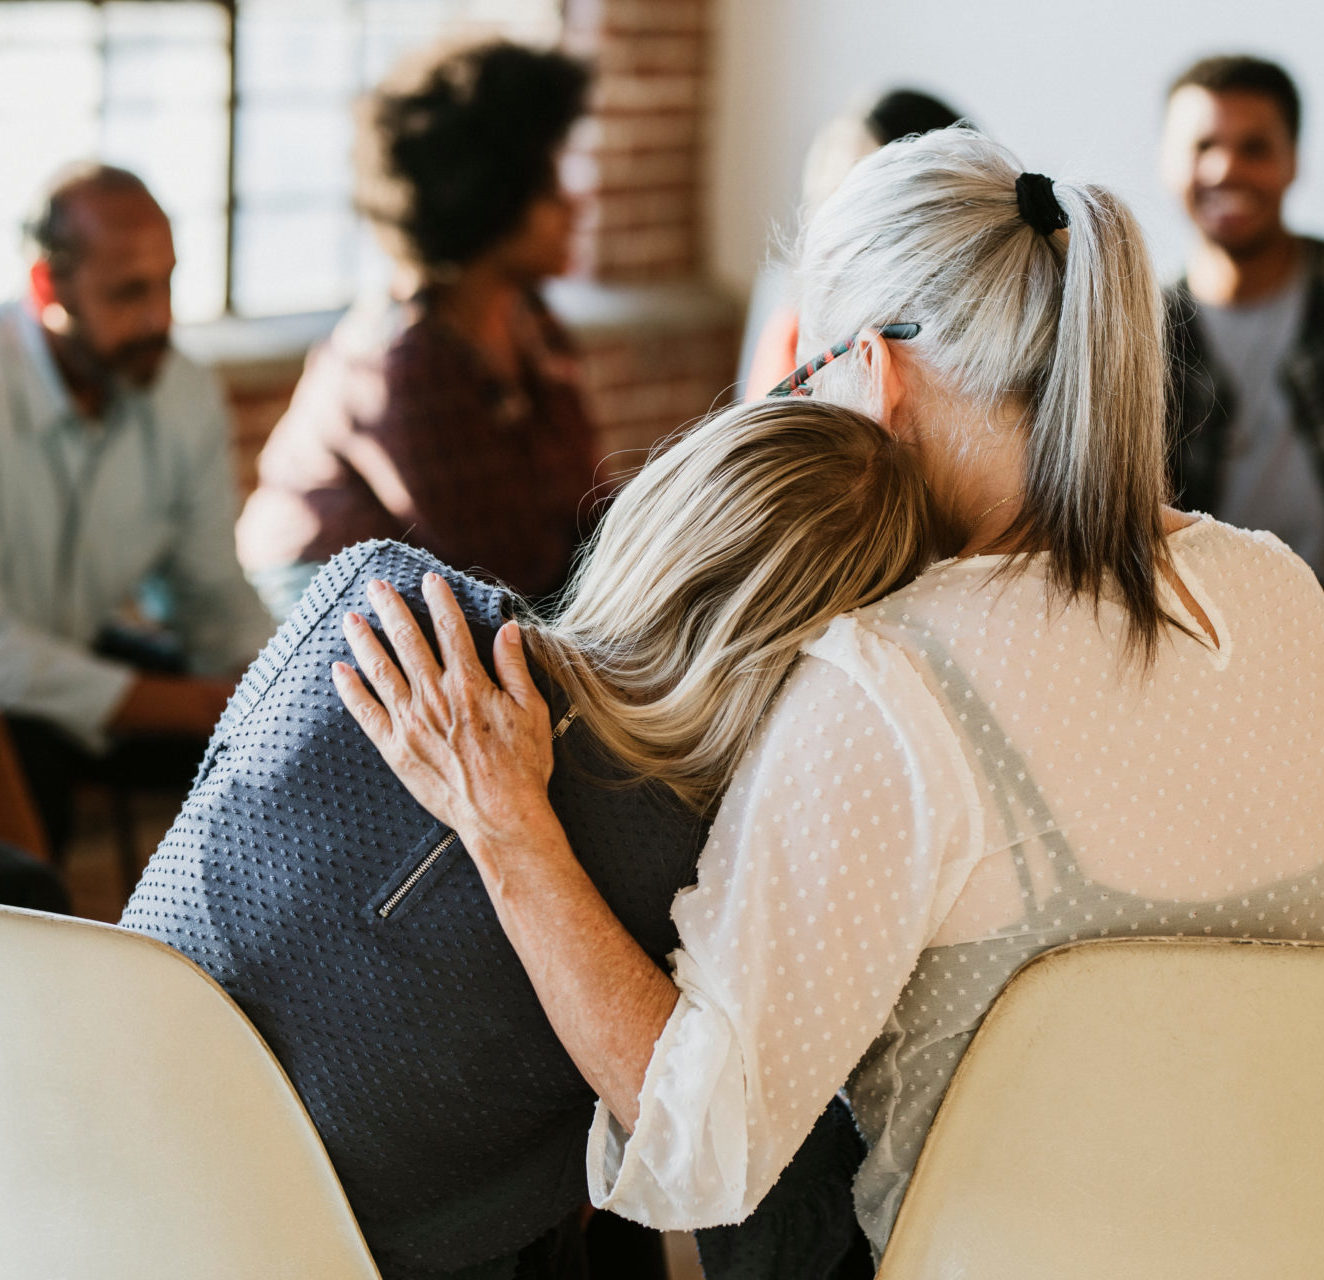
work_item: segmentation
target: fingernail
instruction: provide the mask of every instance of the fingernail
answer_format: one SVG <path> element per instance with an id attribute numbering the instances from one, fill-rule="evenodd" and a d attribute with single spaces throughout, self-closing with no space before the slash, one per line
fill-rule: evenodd
<path id="1" fill-rule="evenodd" d="M 351 612 L 346 613 L 345 618 L 346 623 L 360 625 L 364 623 L 364 618 L 356 612 Z"/>
<path id="2" fill-rule="evenodd" d="M 435 585 L 440 582 L 440 575 L 435 572 L 431 571 L 424 575 L 424 583 L 428 585 Z"/>
<path id="3" fill-rule="evenodd" d="M 373 579 L 368 582 L 367 589 L 369 595 L 376 595 L 383 591 L 385 587 L 384 581 Z"/>
<path id="4" fill-rule="evenodd" d="M 332 671 L 333 677 L 341 677 L 349 674 L 349 668 L 347 664 L 340 661 L 332 663 Z"/>

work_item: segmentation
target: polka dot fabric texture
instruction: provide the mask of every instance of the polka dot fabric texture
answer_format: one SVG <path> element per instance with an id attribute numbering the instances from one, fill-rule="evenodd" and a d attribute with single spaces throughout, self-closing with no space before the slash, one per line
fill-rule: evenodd
<path id="1" fill-rule="evenodd" d="M 135 891 L 121 923 L 174 945 L 213 975 L 243 1006 L 286 1069 L 316 1122 L 383 1275 L 393 1280 L 433 1277 L 519 1249 L 586 1199 L 584 1149 L 594 1096 L 556 1040 L 461 843 L 410 798 L 341 705 L 328 674 L 333 660 L 352 660 L 340 629 L 345 610 L 373 617 L 365 586 L 375 576 L 395 583 L 420 618 L 427 618 L 419 583 L 427 570 L 446 574 L 484 656 L 510 604 L 506 596 L 397 543 L 363 543 L 332 560 L 246 675 L 218 726 L 194 788 Z M 675 892 L 691 880 L 704 827 L 649 785 L 624 785 L 578 723 L 557 742 L 551 798 L 583 863 L 623 922 L 659 963 L 676 942 L 668 912 Z M 558 719 L 565 699 L 544 687 Z"/>
<path id="2" fill-rule="evenodd" d="M 1125 934 L 1324 939 L 1324 597 L 1310 569 L 1275 539 L 1201 519 L 1169 537 L 1176 573 L 1212 624 L 1216 643 L 1170 589 L 1164 603 L 1194 634 L 1170 631 L 1151 670 L 1126 659 L 1124 619 L 1118 603 L 1050 605 L 1039 558 L 1029 556 L 1020 575 L 991 579 L 999 561 L 985 556 L 941 563 L 894 596 L 833 623 L 796 669 L 727 792 L 700 862 L 697 886 L 680 894 L 674 912 L 684 949 L 674 958 L 682 997 L 651 1059 L 634 1136 L 625 1135 L 600 1105 L 590 1140 L 590 1181 L 596 1202 L 657 1225 L 694 1226 L 738 1219 L 757 1202 L 835 1091 L 845 1085 L 870 1150 L 855 1184 L 856 1209 L 876 1248 L 882 1248 L 929 1124 L 968 1040 L 1014 968 L 1056 943 Z"/>

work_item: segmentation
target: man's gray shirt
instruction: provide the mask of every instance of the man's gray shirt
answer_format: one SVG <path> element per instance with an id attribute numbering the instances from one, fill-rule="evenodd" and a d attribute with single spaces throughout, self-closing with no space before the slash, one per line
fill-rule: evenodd
<path id="1" fill-rule="evenodd" d="M 1207 511 L 1231 523 L 1269 529 L 1289 543 L 1324 579 L 1324 358 L 1324 241 L 1300 236 L 1299 275 L 1285 292 L 1252 307 L 1217 309 L 1197 302 L 1184 279 L 1164 290 L 1169 359 L 1168 452 L 1169 479 L 1175 500 L 1188 510 Z"/>
<path id="2" fill-rule="evenodd" d="M 1225 487 L 1215 516 L 1239 527 L 1272 529 L 1313 567 L 1317 575 L 1324 576 L 1324 493 L 1305 443 L 1293 427 L 1291 402 L 1279 373 L 1301 328 L 1305 302 L 1305 278 L 1298 274 L 1287 287 L 1263 301 L 1241 306 L 1217 306 L 1196 302 L 1197 312 L 1212 353 L 1234 394 L 1226 445 Z"/>
<path id="3" fill-rule="evenodd" d="M 90 650 L 98 634 L 150 579 L 160 579 L 170 604 L 169 626 L 180 636 L 191 671 L 218 675 L 246 664 L 274 627 L 237 566 L 233 532 L 236 499 L 225 409 L 212 377 L 174 351 L 168 355 L 156 383 L 146 391 L 124 391 L 111 401 L 102 421 L 88 421 L 72 402 L 36 320 L 17 301 L 0 308 L 0 711 L 47 719 L 95 750 L 101 743 L 104 726 L 126 693 L 133 674 L 125 665 L 98 657 Z"/>

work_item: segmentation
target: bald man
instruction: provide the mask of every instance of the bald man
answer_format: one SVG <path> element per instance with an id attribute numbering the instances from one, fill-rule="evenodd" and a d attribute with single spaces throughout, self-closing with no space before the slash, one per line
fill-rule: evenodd
<path id="1" fill-rule="evenodd" d="M 233 543 L 234 495 L 226 412 L 212 378 L 171 349 L 171 278 L 176 261 L 169 220 L 139 178 L 121 169 L 91 164 L 64 172 L 47 190 L 27 230 L 32 254 L 28 297 L 0 308 L 0 703 L 55 849 L 68 837 L 69 786 L 84 773 L 142 782 L 186 780 L 239 672 L 266 639 L 271 623 L 237 567 Z M 161 630 L 149 642 L 122 624 L 149 600 Z"/>

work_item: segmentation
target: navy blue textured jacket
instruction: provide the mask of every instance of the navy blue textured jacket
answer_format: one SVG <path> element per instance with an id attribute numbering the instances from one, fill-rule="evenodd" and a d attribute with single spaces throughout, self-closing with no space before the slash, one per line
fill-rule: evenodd
<path id="1" fill-rule="evenodd" d="M 376 576 L 394 582 L 420 618 L 427 615 L 418 586 L 428 570 L 445 572 L 485 656 L 510 598 L 446 568 L 425 553 L 395 543 L 363 543 L 333 559 L 246 675 L 217 727 L 189 799 L 148 866 L 123 916 L 124 925 L 167 941 L 209 971 L 246 1011 L 287 1070 L 321 1133 L 380 1269 L 391 1280 L 412 1280 L 512 1253 L 586 1201 L 585 1146 L 594 1096 L 557 1040 L 462 845 L 411 798 L 340 703 L 328 673 L 333 660 L 350 658 L 340 619 L 351 608 L 371 617 L 365 583 Z M 619 919 L 659 963 L 677 943 L 669 913 L 674 893 L 691 881 L 705 826 L 655 785 L 622 782 L 578 722 L 558 742 L 550 797 L 579 858 Z M 542 682 L 556 721 L 566 700 Z"/>

